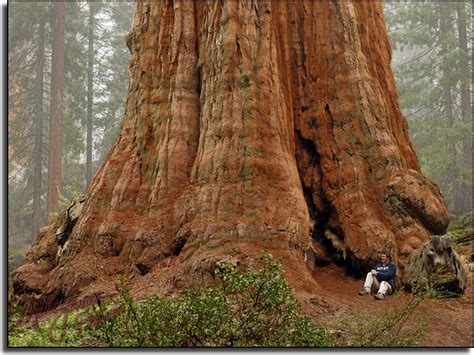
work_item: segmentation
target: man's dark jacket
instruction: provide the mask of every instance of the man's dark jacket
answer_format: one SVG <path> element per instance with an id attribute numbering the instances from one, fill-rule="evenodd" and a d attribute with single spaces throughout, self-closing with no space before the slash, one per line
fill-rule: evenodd
<path id="1" fill-rule="evenodd" d="M 377 273 L 376 277 L 379 282 L 385 281 L 389 283 L 391 286 L 393 291 L 397 290 L 396 289 L 396 283 L 395 279 L 396 273 L 396 266 L 394 263 L 390 262 L 386 265 L 384 266 L 382 262 L 377 262 L 374 269 L 378 272 Z"/>

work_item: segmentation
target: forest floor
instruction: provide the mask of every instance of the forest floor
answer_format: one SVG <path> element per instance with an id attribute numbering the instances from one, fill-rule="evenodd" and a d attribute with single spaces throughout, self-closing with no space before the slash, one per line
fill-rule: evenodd
<path id="1" fill-rule="evenodd" d="M 338 324 L 338 320 L 351 318 L 368 319 L 378 317 L 382 317 L 388 313 L 403 309 L 414 295 L 400 290 L 394 294 L 381 301 L 375 299 L 371 296 L 359 296 L 358 291 L 363 284 L 363 280 L 349 277 L 342 268 L 331 265 L 330 266 L 316 269 L 314 276 L 321 287 L 323 292 L 319 296 L 319 301 L 314 300 L 318 305 L 317 317 L 320 323 L 327 326 Z M 425 299 L 416 307 L 403 327 L 408 331 L 422 327 L 426 334 L 417 346 L 424 347 L 472 347 L 473 323 L 473 303 L 472 272 L 468 272 L 468 285 L 463 295 L 455 298 L 435 299 Z"/>
<path id="2" fill-rule="evenodd" d="M 299 299 L 307 299 L 302 305 L 304 312 L 313 317 L 319 324 L 333 332 L 347 334 L 353 331 L 353 327 L 344 327 L 345 322 L 353 325 L 365 321 L 371 322 L 393 312 L 403 312 L 404 307 L 413 299 L 414 295 L 401 290 L 381 301 L 375 299 L 371 296 L 358 296 L 358 290 L 363 286 L 363 280 L 346 275 L 345 269 L 332 264 L 328 266 L 316 268 L 312 275 L 319 286 L 319 290 L 312 296 L 306 297 L 296 294 Z M 473 347 L 473 273 L 466 268 L 468 279 L 467 287 L 463 295 L 455 298 L 436 299 L 430 298 L 425 299 L 413 310 L 403 328 L 407 333 L 420 328 L 424 329 L 424 336 L 416 345 L 420 347 L 460 347 L 464 348 Z M 66 307 L 38 315 L 38 319 L 50 318 L 72 310 Z M 471 255 L 472 245 L 465 246 L 460 254 L 466 258 Z"/>

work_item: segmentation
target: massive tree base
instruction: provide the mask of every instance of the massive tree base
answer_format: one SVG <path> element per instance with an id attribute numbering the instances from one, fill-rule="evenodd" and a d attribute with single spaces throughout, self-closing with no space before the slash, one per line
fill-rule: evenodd
<path id="1" fill-rule="evenodd" d="M 42 229 L 24 265 L 13 272 L 14 292 L 37 300 L 38 308 L 51 308 L 60 303 L 97 292 L 112 290 L 117 273 L 126 274 L 135 292 L 174 292 L 212 279 L 210 271 L 218 259 L 237 259 L 243 267 L 253 267 L 264 249 L 283 261 L 287 278 L 298 292 L 318 294 L 318 286 L 312 276 L 315 266 L 339 260 L 353 274 L 365 272 L 377 258 L 377 250 L 390 249 L 403 274 L 410 255 L 434 234 L 444 234 L 448 223 L 447 212 L 438 187 L 422 175 L 407 133 L 407 123 L 400 110 L 390 64 L 391 52 L 380 2 L 329 2 L 237 1 L 215 2 L 160 1 L 155 3 L 139 1 L 127 43 L 131 52 L 129 93 L 121 133 L 108 157 L 87 190 L 81 211 L 73 227 L 63 228 L 60 220 Z"/>

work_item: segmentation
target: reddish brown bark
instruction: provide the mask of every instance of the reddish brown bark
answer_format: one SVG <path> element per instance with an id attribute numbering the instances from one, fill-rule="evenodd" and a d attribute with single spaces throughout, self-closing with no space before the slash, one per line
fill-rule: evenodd
<path id="1" fill-rule="evenodd" d="M 253 266 L 264 248 L 283 260 L 287 278 L 299 294 L 318 294 L 318 286 L 311 275 L 314 262 L 335 250 L 353 272 L 363 271 L 377 256 L 378 248 L 390 248 L 403 271 L 411 252 L 422 245 L 432 233 L 444 233 L 448 220 L 443 200 L 436 185 L 421 175 L 416 156 L 408 138 L 406 121 L 400 111 L 390 65 L 390 50 L 380 2 L 284 2 L 280 1 L 168 2 L 137 2 L 133 28 L 127 39 L 132 55 L 130 64 L 131 80 L 122 131 L 108 158 L 89 186 L 81 214 L 64 246 L 59 245 L 53 233 L 62 222 L 44 228 L 25 265 L 14 272 L 14 283 L 17 293 L 39 292 L 59 300 L 113 289 L 114 276 L 121 272 L 129 276 L 132 289 L 139 293 L 157 292 L 164 294 L 212 279 L 209 272 L 216 260 L 236 258 L 245 266 Z"/>
<path id="2" fill-rule="evenodd" d="M 58 212 L 61 181 L 62 148 L 63 104 L 64 74 L 64 45 L 65 7 L 65 2 L 59 1 L 53 3 L 52 8 L 51 24 L 53 36 L 52 41 L 51 81 L 50 117 L 49 130 L 48 180 L 48 194 L 47 207 L 48 213 L 54 212 Z"/>

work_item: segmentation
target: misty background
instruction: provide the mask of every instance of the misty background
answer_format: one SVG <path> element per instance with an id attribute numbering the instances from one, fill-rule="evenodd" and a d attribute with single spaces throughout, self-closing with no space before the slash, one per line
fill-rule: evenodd
<path id="1" fill-rule="evenodd" d="M 72 198 L 82 195 L 91 179 L 106 158 L 119 132 L 124 111 L 128 88 L 128 62 L 131 56 L 124 40 L 133 20 L 133 2 L 18 2 L 8 3 L 8 242 L 9 268 L 20 265 L 31 245 L 36 241 L 37 231 L 69 204 Z M 470 2 L 384 2 L 384 12 L 393 52 L 392 67 L 395 76 L 401 109 L 408 121 L 410 137 L 413 143 L 424 174 L 436 182 L 442 191 L 452 219 L 464 225 L 472 225 L 472 6 Z M 58 99 L 57 92 L 62 92 L 62 100 Z"/>

